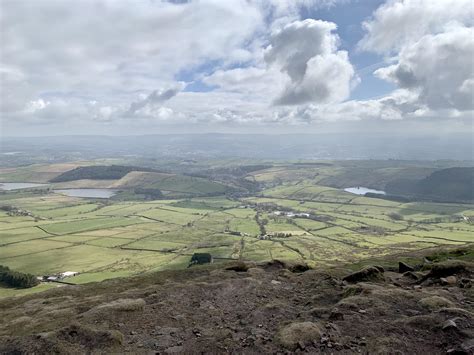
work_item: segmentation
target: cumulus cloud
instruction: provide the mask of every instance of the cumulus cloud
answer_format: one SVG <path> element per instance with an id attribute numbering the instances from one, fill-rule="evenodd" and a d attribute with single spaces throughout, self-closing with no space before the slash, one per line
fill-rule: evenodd
<path id="1" fill-rule="evenodd" d="M 460 23 L 468 26 L 472 26 L 474 19 L 474 8 L 471 0 L 389 0 L 375 11 L 371 19 L 364 22 L 363 25 L 367 33 L 358 45 L 365 50 L 372 50 L 381 53 L 390 53 L 404 48 L 407 44 L 409 45 L 425 35 L 439 33 L 444 31 L 446 25 L 452 23 Z"/>
<path id="2" fill-rule="evenodd" d="M 446 110 L 467 111 L 474 109 L 473 90 L 474 72 L 472 59 L 474 55 L 474 33 L 473 29 L 474 9 L 470 0 L 391 0 L 376 10 L 372 19 L 363 23 L 367 33 L 360 43 L 361 48 L 385 54 L 392 57 L 394 64 L 378 69 L 374 74 L 378 77 L 396 84 L 399 88 L 408 90 L 418 98 L 417 113 L 441 110 L 439 115 L 446 115 Z"/>
<path id="3" fill-rule="evenodd" d="M 162 104 L 166 101 L 172 98 L 178 94 L 185 86 L 185 85 L 182 81 L 174 86 L 166 89 L 160 90 L 155 90 L 147 96 L 142 99 L 138 101 L 132 102 L 126 114 L 131 115 L 141 112 L 150 112 L 150 109 L 153 109 Z"/>
<path id="4" fill-rule="evenodd" d="M 264 17 L 258 5 L 242 0 L 215 1 L 206 0 L 177 4 L 161 1 L 103 1 L 83 0 L 80 4 L 74 1 L 43 1 L 7 0 L 1 2 L 1 20 L 2 39 L 0 43 L 1 63 L 0 68 L 2 97 L 1 110 L 10 114 L 22 112 L 30 101 L 56 96 L 72 104 L 82 97 L 82 105 L 89 101 L 94 100 L 113 107 L 132 100 L 136 92 L 149 92 L 158 86 L 172 85 L 182 70 L 190 71 L 210 61 L 233 63 L 243 60 L 247 52 L 245 46 L 264 24 Z"/>
<path id="5" fill-rule="evenodd" d="M 347 52 L 338 50 L 339 37 L 334 33 L 337 27 L 334 23 L 318 20 L 308 19 L 303 21 L 296 21 L 287 25 L 282 29 L 272 34 L 269 45 L 265 51 L 265 61 L 270 65 L 274 65 L 283 73 L 288 75 L 289 80 L 283 91 L 275 101 L 276 105 L 295 105 L 310 102 L 319 103 L 340 102 L 349 96 L 351 81 L 354 76 L 354 70 L 348 58 Z"/>
<path id="6" fill-rule="evenodd" d="M 399 86 L 419 93 L 420 101 L 433 109 L 442 109 L 451 108 L 461 110 L 474 110 L 473 91 L 474 72 L 473 68 L 474 48 L 474 28 L 456 26 L 439 34 L 423 36 L 420 40 L 411 45 L 404 47 L 400 53 L 396 64 L 377 70 L 375 75 L 395 83 Z"/>
<path id="7" fill-rule="evenodd" d="M 377 9 L 363 25 L 366 34 L 358 46 L 361 51 L 371 51 L 387 60 L 374 74 L 379 78 L 393 83 L 398 89 L 388 95 L 369 100 L 350 100 L 351 90 L 358 80 L 348 54 L 341 47 L 336 24 L 314 19 L 300 20 L 303 7 L 306 15 L 316 9 L 327 8 L 351 0 L 242 0 L 140 1 L 83 0 L 80 4 L 71 0 L 48 1 L 5 0 L 0 3 L 0 27 L 2 34 L 0 45 L 0 111 L 3 121 L 18 122 L 18 126 L 31 122 L 39 124 L 55 122 L 66 127 L 72 123 L 86 127 L 112 125 L 162 127 L 172 123 L 186 128 L 187 124 L 204 125 L 260 125 L 268 127 L 280 125 L 306 125 L 324 121 L 376 119 L 389 120 L 446 117 L 467 117 L 473 109 L 474 76 L 472 71 L 473 43 L 473 8 L 470 0 L 389 0 Z"/>

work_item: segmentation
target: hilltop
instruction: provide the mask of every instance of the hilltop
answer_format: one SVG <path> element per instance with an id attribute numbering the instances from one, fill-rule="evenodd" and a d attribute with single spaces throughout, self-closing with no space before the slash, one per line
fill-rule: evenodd
<path id="1" fill-rule="evenodd" d="M 440 249 L 375 259 L 337 267 L 308 269 L 304 264 L 276 261 L 256 263 L 239 262 L 193 267 L 187 270 L 154 272 L 138 276 L 76 286 L 59 287 L 38 294 L 0 300 L 0 352 L 8 354 L 29 353 L 209 353 L 274 353 L 279 352 L 338 353 L 385 353 L 470 354 L 474 348 L 474 302 L 472 285 L 474 250 L 472 246 L 454 249 Z"/>

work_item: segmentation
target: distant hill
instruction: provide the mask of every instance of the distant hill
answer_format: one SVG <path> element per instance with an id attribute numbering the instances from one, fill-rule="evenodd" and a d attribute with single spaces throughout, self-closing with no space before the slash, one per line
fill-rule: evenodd
<path id="1" fill-rule="evenodd" d="M 176 194 L 191 195 L 216 195 L 226 193 L 230 188 L 223 184 L 216 182 L 207 179 L 182 175 L 163 173 L 136 171 L 133 171 L 126 175 L 111 186 L 113 188 L 125 189 L 138 188 L 159 189 L 163 191 L 169 191 L 174 195 Z"/>
<path id="2" fill-rule="evenodd" d="M 437 171 L 426 178 L 418 182 L 416 188 L 416 193 L 426 196 L 430 196 L 443 199 L 452 200 L 450 199 L 463 200 L 474 200 L 474 168 L 462 167 L 458 167 L 456 168 L 450 168 Z"/>
<path id="3" fill-rule="evenodd" d="M 454 167 L 436 171 L 424 178 L 419 180 L 409 179 L 398 179 L 388 183 L 385 189 L 388 193 L 393 194 L 408 195 L 428 199 L 444 201 L 470 201 L 474 200 L 474 168 L 470 167 Z"/>
<path id="4" fill-rule="evenodd" d="M 156 172 L 156 170 L 145 168 L 130 166 L 111 165 L 109 166 L 92 166 L 78 167 L 74 169 L 67 171 L 52 179 L 49 181 L 54 183 L 71 181 L 87 179 L 94 180 L 111 180 L 120 179 L 129 173 L 133 171 Z"/>

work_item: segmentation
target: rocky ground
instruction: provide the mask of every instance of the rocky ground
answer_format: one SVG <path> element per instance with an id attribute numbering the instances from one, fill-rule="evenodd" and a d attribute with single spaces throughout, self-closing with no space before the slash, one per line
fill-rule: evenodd
<path id="1" fill-rule="evenodd" d="M 354 266 L 337 269 L 306 270 L 305 266 L 275 261 L 261 264 L 223 264 L 178 271 L 167 271 L 126 279 L 118 279 L 80 286 L 67 286 L 20 298 L 0 300 L 0 354 L 37 353 L 142 353 L 146 354 L 187 353 L 331 353 L 338 354 L 361 353 L 410 354 L 474 354 L 474 301 L 472 249 L 444 253 L 444 258 L 418 258 L 388 261 L 356 266 L 362 270 L 353 272 Z"/>

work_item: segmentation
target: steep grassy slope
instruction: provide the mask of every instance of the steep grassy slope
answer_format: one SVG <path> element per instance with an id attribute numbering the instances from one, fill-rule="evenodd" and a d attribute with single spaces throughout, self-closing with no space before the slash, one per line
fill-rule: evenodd
<path id="1" fill-rule="evenodd" d="M 385 354 L 397 353 L 408 354 L 470 354 L 474 347 L 473 266 L 472 249 L 444 250 L 433 255 L 433 251 L 363 262 L 358 265 L 341 265 L 337 268 L 307 270 L 304 264 L 292 264 L 276 261 L 262 264 L 242 263 L 196 267 L 180 271 L 167 271 L 79 286 L 66 286 L 15 299 L 0 300 L 0 353 L 26 353 L 84 354 L 89 353 L 184 353 L 188 354 L 213 353 L 313 353 L 350 354 L 354 353 Z M 398 260 L 407 263 L 416 271 L 405 273 L 399 272 Z M 423 265 L 424 257 L 435 262 Z M 459 257 L 462 261 L 448 260 Z M 361 272 L 352 272 L 362 267 Z"/>

